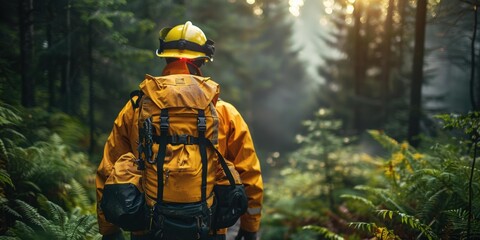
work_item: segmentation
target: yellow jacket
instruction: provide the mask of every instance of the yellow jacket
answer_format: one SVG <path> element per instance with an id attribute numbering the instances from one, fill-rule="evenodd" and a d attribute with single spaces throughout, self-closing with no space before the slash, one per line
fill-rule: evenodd
<path id="1" fill-rule="evenodd" d="M 244 185 L 249 200 L 247 213 L 241 217 L 241 228 L 250 232 L 257 232 L 260 224 L 261 210 L 263 198 L 263 184 L 261 174 L 260 164 L 255 151 L 253 142 L 247 125 L 235 107 L 225 101 L 219 100 L 216 104 L 216 109 L 219 120 L 219 150 L 222 154 L 229 165 L 233 164 L 240 175 L 241 180 Z M 106 235 L 118 232 L 119 228 L 106 221 L 104 216 L 99 206 L 105 183 L 113 168 L 114 163 L 123 155 L 130 152 L 138 157 L 136 138 L 138 140 L 138 109 L 134 109 L 130 100 L 123 108 L 115 120 L 113 128 L 105 144 L 103 158 L 97 170 L 96 178 L 97 214 L 100 233 Z M 161 75 L 182 74 L 188 74 L 189 72 L 185 64 L 178 61 L 168 64 Z"/>

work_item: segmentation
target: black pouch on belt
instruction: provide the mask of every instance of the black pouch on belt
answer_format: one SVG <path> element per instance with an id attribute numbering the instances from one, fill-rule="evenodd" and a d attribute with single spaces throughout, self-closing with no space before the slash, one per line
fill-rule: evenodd
<path id="1" fill-rule="evenodd" d="M 235 224 L 235 223 L 246 211 L 248 202 L 246 194 L 243 185 L 216 185 L 214 188 L 217 204 L 214 226 L 215 229 L 227 228 Z"/>
<path id="2" fill-rule="evenodd" d="M 154 239 L 171 240 L 181 240 L 200 239 L 202 237 L 207 235 L 210 228 L 210 224 L 212 216 L 212 209 L 208 208 L 206 202 L 201 202 L 199 203 L 191 203 L 187 204 L 179 203 L 159 203 L 155 204 L 153 209 L 152 228 L 154 232 Z"/>
<path id="3" fill-rule="evenodd" d="M 144 194 L 138 190 L 134 184 L 130 184 L 119 184 L 105 185 L 100 206 L 104 214 L 107 221 L 127 231 L 136 231 L 145 229 L 147 225 L 148 210 L 145 201 Z"/>

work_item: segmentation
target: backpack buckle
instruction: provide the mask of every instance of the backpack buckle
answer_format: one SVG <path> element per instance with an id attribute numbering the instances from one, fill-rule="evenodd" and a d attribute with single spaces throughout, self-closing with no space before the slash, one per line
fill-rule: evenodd
<path id="1" fill-rule="evenodd" d="M 180 135 L 173 135 L 172 138 L 172 142 L 170 142 L 174 145 L 184 144 L 185 145 L 191 145 L 193 144 L 192 140 L 192 136 L 187 134 L 182 134 Z"/>
<path id="2" fill-rule="evenodd" d="M 198 117 L 198 130 L 201 131 L 206 131 L 206 118 L 204 117 Z"/>
<path id="3" fill-rule="evenodd" d="M 160 130 L 163 131 L 167 131 L 169 127 L 169 117 L 167 116 L 161 116 L 160 119 Z"/>

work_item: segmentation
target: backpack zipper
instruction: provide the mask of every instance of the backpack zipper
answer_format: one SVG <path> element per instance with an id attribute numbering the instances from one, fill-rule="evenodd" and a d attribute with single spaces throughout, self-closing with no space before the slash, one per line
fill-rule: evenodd
<path id="1" fill-rule="evenodd" d="M 170 170 L 169 169 L 165 169 L 165 179 L 164 184 L 166 185 L 170 174 Z"/>

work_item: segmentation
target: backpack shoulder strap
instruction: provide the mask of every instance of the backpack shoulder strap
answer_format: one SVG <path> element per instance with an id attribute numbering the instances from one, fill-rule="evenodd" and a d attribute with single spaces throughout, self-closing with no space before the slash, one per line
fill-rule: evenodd
<path id="1" fill-rule="evenodd" d="M 141 90 L 135 90 L 130 93 L 130 100 L 132 104 L 134 110 L 135 109 L 139 107 L 139 103 L 144 94 Z M 136 96 L 137 96 L 137 98 L 136 100 L 132 99 Z"/>

